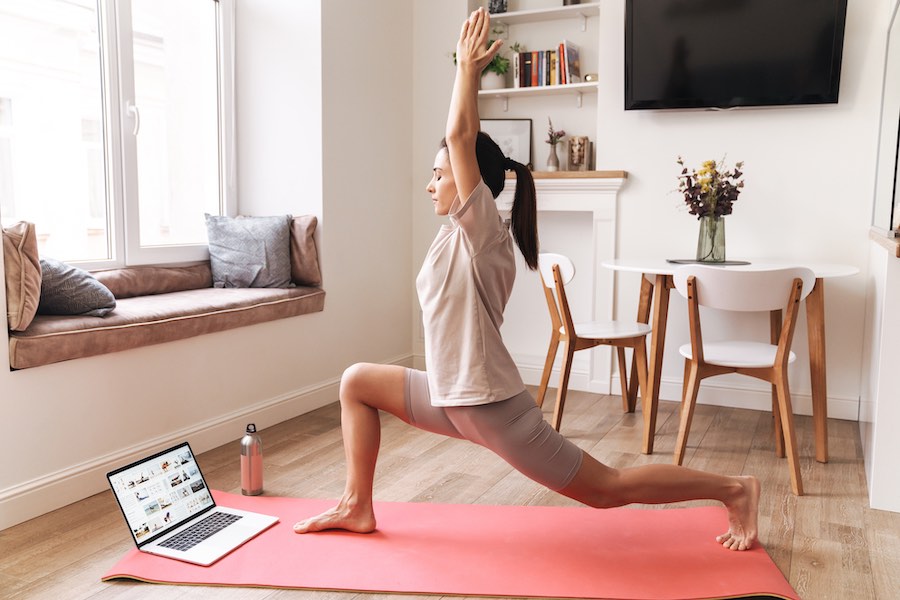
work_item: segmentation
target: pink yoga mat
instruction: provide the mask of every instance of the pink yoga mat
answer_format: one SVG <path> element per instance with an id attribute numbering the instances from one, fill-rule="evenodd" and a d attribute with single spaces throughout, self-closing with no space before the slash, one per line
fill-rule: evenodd
<path id="1" fill-rule="evenodd" d="M 213 491 L 218 504 L 280 516 L 281 522 L 208 568 L 200 567 L 131 550 L 102 577 L 103 582 L 122 577 L 157 583 L 249 586 L 451 595 L 665 600 L 737 598 L 759 596 L 800 600 L 761 546 L 745 552 L 728 551 L 716 543 L 714 537 L 726 529 L 726 511 L 717 507 L 653 510 L 623 508 L 604 510 L 576 507 L 551 507 L 393 503 L 376 503 L 377 532 L 363 535 L 336 531 L 302 535 L 293 534 L 292 523 L 333 506 L 335 501 L 272 497 L 248 497 Z"/>

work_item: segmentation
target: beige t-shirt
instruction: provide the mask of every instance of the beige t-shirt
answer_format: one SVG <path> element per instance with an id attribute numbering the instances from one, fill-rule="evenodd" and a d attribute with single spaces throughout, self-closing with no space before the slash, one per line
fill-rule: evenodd
<path id="1" fill-rule="evenodd" d="M 512 290 L 516 269 L 512 238 L 498 211 L 490 190 L 482 180 L 462 209 L 457 196 L 449 212 L 450 224 L 442 226 L 430 248 L 417 278 L 416 284 L 423 315 L 427 372 L 432 406 L 469 406 L 501 401 L 521 393 L 525 388 L 517 368 L 503 342 L 500 332 L 504 310 Z"/>

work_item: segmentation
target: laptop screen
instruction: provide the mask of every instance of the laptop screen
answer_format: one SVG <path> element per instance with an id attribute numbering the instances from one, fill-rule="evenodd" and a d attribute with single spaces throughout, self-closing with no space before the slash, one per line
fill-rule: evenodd
<path id="1" fill-rule="evenodd" d="M 190 518 L 215 506 L 213 499 L 203 479 L 198 465 L 188 443 L 184 443 L 157 454 L 108 473 L 107 477 L 137 545 L 141 546 L 161 536 Z"/>

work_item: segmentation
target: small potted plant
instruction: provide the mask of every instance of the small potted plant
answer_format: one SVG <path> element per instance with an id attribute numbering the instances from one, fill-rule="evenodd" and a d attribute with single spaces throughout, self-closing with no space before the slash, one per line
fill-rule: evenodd
<path id="1" fill-rule="evenodd" d="M 491 61 L 482 72 L 481 83 L 481 89 L 501 89 L 506 87 L 506 75 L 510 66 L 510 60 L 499 52 L 496 53 Z M 488 47 L 493 42 L 488 41 Z"/>

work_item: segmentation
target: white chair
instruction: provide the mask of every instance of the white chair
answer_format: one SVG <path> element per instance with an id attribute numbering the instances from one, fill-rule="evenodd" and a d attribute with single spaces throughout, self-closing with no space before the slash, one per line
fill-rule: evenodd
<path id="1" fill-rule="evenodd" d="M 814 272 L 806 268 L 782 268 L 762 270 L 742 270 L 703 265 L 692 265 L 678 268 L 674 275 L 674 286 L 688 302 L 691 343 L 679 347 L 680 354 L 685 357 L 685 378 L 679 430 L 675 453 L 675 463 L 680 465 L 683 460 L 700 381 L 708 377 L 729 373 L 738 373 L 767 381 L 774 387 L 775 406 L 773 411 L 775 417 L 776 449 L 780 450 L 782 434 L 789 465 L 792 489 L 796 495 L 803 495 L 798 459 L 788 379 L 788 364 L 795 360 L 795 354 L 790 350 L 800 303 L 812 289 L 815 282 Z M 779 314 L 786 309 L 779 333 L 776 325 L 772 331 L 777 334 L 777 344 L 752 341 L 732 341 L 712 342 L 702 341 L 699 306 L 729 311 L 766 311 Z"/>
<path id="2" fill-rule="evenodd" d="M 575 270 L 572 260 L 560 254 L 540 253 L 539 258 L 539 269 L 552 326 L 551 338 L 539 389 L 536 400 L 538 405 L 542 407 L 559 344 L 563 342 L 565 346 L 556 403 L 551 425 L 559 431 L 574 353 L 579 350 L 605 345 L 616 347 L 622 389 L 623 411 L 634 412 L 637 394 L 629 396 L 626 377 L 625 348 L 632 348 L 642 395 L 646 395 L 647 372 L 646 336 L 652 331 L 648 324 L 633 322 L 598 322 L 574 323 L 564 287 L 574 278 Z"/>

